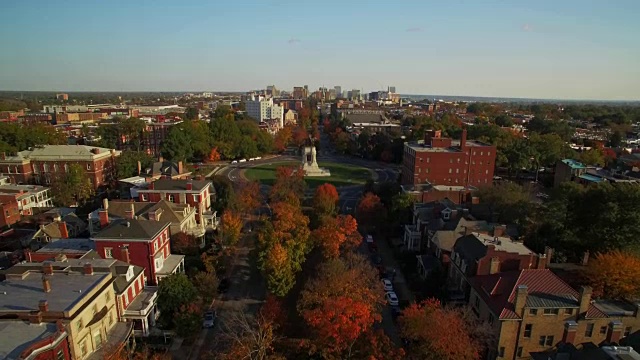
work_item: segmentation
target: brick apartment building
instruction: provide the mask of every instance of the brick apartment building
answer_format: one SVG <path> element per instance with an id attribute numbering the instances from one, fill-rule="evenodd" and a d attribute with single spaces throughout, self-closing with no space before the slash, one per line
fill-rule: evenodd
<path id="1" fill-rule="evenodd" d="M 29 150 L 21 151 L 14 155 L 0 154 L 0 174 L 10 179 L 11 183 L 18 184 L 49 184 L 55 176 L 64 174 L 71 164 L 79 164 L 96 189 L 116 179 L 115 159 L 122 152 L 111 149 L 81 145 L 46 145 L 35 147 Z"/>
<path id="2" fill-rule="evenodd" d="M 496 147 L 473 140 L 466 140 L 467 132 L 463 129 L 461 141 L 444 138 L 439 130 L 431 130 L 425 135 L 425 139 L 416 143 L 406 143 L 404 147 L 404 153 L 402 171 L 402 185 L 414 185 L 426 184 L 447 186 L 478 187 L 492 184 L 495 165 Z"/>
<path id="3" fill-rule="evenodd" d="M 155 157 L 159 157 L 161 154 L 161 144 L 165 139 L 171 127 L 172 126 L 180 123 L 182 121 L 163 121 L 159 122 L 155 122 L 147 123 L 145 129 L 143 133 L 142 144 L 145 152 Z"/>

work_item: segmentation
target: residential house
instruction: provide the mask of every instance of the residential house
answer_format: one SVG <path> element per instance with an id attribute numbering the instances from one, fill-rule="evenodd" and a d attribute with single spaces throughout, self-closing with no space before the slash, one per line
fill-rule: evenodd
<path id="1" fill-rule="evenodd" d="M 95 242 L 96 252 L 105 259 L 113 258 L 145 268 L 146 285 L 157 285 L 161 278 L 179 272 L 184 272 L 184 255 L 171 254 L 170 243 L 170 222 L 166 221 L 146 220 L 136 219 L 132 216 L 128 218 L 110 221 L 107 208 L 99 212 L 100 220 L 100 230 L 90 237 Z"/>
<path id="2" fill-rule="evenodd" d="M 9 202 L 13 202 L 17 203 L 20 214 L 25 216 L 33 214 L 33 208 L 38 208 L 53 207 L 53 200 L 49 188 L 35 185 L 22 185 L 12 184 L 9 178 L 5 176 L 0 178 L 0 202 L 6 203 Z"/>
<path id="3" fill-rule="evenodd" d="M 154 162 L 151 166 L 143 170 L 139 161 L 138 164 L 138 175 L 147 178 L 149 182 L 155 180 L 162 178 L 177 179 L 189 179 L 191 174 L 183 165 L 183 161 L 179 161 L 176 163 L 162 159 L 164 157 L 159 157 L 158 161 Z"/>
<path id="4" fill-rule="evenodd" d="M 62 217 L 59 212 L 53 211 L 40 214 L 33 217 L 20 223 L 20 227 L 30 226 L 29 220 L 32 225 L 37 225 L 36 231 L 31 238 L 28 243 L 24 244 L 25 247 L 29 247 L 34 251 L 49 243 L 57 241 L 61 239 L 73 238 L 78 237 L 86 231 L 87 227 L 86 223 L 74 213 L 68 213 Z"/>
<path id="5" fill-rule="evenodd" d="M 141 188 L 137 190 L 140 202 L 158 202 L 161 200 L 166 200 L 171 203 L 180 204 L 188 204 L 196 209 L 196 219 L 198 223 L 204 223 L 205 227 L 214 228 L 217 222 L 216 217 L 216 213 L 212 211 L 211 205 L 215 199 L 215 189 L 211 181 L 207 180 L 159 179 L 147 185 L 146 188 Z"/>

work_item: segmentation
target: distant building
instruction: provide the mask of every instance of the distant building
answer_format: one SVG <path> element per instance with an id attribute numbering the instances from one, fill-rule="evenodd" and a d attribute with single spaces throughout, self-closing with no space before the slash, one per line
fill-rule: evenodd
<path id="1" fill-rule="evenodd" d="M 283 120 L 283 107 L 274 103 L 272 98 L 267 98 L 259 96 L 245 102 L 246 110 L 248 115 L 256 120 L 260 123 L 274 120 L 278 123 L 280 128 L 284 127 Z"/>
<path id="2" fill-rule="evenodd" d="M 60 93 L 56 94 L 56 100 L 68 101 L 69 97 L 70 96 L 66 93 Z"/>
<path id="3" fill-rule="evenodd" d="M 342 93 L 342 91 L 341 86 L 334 86 L 334 89 L 336 98 L 339 98 L 344 97 Z"/>
<path id="4" fill-rule="evenodd" d="M 171 126 L 181 123 L 181 121 L 161 121 L 159 122 L 150 122 L 146 124 L 145 129 L 143 133 L 143 139 L 142 143 L 145 152 L 155 157 L 161 156 L 161 144 L 165 139 L 169 132 Z"/>
<path id="5" fill-rule="evenodd" d="M 285 111 L 284 118 L 284 124 L 285 126 L 290 125 L 297 125 L 298 121 L 298 113 L 294 110 L 289 109 Z"/>
<path id="6" fill-rule="evenodd" d="M 304 86 L 306 87 L 295 87 L 293 88 L 292 97 L 295 99 L 305 99 L 309 97 L 308 87 Z"/>
<path id="7" fill-rule="evenodd" d="M 388 88 L 388 92 L 394 94 L 396 93 L 396 87 L 394 86 L 389 86 Z"/>
<path id="8" fill-rule="evenodd" d="M 362 99 L 360 90 L 354 89 L 349 92 L 349 100 L 355 101 L 360 100 Z"/>

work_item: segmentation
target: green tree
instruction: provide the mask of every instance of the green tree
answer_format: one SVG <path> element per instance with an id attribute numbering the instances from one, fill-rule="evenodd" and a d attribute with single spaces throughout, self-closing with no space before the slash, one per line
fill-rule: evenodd
<path id="1" fill-rule="evenodd" d="M 235 205 L 235 194 L 234 190 L 233 185 L 227 176 L 214 176 L 212 180 L 213 185 L 216 191 L 216 196 L 215 201 L 213 204 L 214 209 L 220 213 L 228 208 L 233 208 Z"/>
<path id="2" fill-rule="evenodd" d="M 154 159 L 151 156 L 144 152 L 128 151 L 123 151 L 121 155 L 116 158 L 116 169 L 117 175 L 120 179 L 134 176 L 138 175 L 138 162 L 140 162 L 142 171 L 153 164 Z"/>
<path id="3" fill-rule="evenodd" d="M 587 165 L 591 165 L 604 166 L 605 162 L 605 158 L 604 154 L 602 150 L 596 148 L 592 148 L 592 149 L 579 153 L 579 160 L 583 163 Z"/>
<path id="4" fill-rule="evenodd" d="M 211 120 L 209 124 L 210 134 L 210 138 L 212 145 L 218 148 L 221 155 L 227 159 L 232 159 L 240 156 L 238 147 L 242 139 L 242 135 L 231 113 L 222 117 L 217 117 Z"/>
<path id="5" fill-rule="evenodd" d="M 495 117 L 494 122 L 496 125 L 503 127 L 509 127 L 513 125 L 513 121 L 510 116 L 503 114 L 502 114 Z"/>
<path id="6" fill-rule="evenodd" d="M 184 115 L 186 120 L 197 120 L 198 118 L 198 109 L 194 107 L 188 107 L 186 110 Z"/>
<path id="7" fill-rule="evenodd" d="M 55 203 L 61 206 L 68 206 L 80 204 L 89 199 L 94 194 L 94 188 L 91 180 L 87 177 L 83 168 L 78 164 L 70 164 L 68 172 L 52 179 L 51 185 L 52 191 L 55 195 L 54 200 Z"/>
<path id="8" fill-rule="evenodd" d="M 494 186 L 488 186 L 479 189 L 476 194 L 479 198 L 481 203 L 488 205 L 493 221 L 505 223 L 514 223 L 523 228 L 530 224 L 531 220 L 530 216 L 534 211 L 536 206 L 532 201 L 532 195 L 530 189 L 511 182 L 507 182 Z"/>
<path id="9" fill-rule="evenodd" d="M 163 326 L 167 328 L 172 328 L 175 326 L 174 319 L 184 304 L 190 304 L 195 302 L 198 294 L 197 290 L 189 280 L 185 274 L 179 273 L 167 276 L 160 281 L 158 288 L 158 294 L 157 305 L 160 312 L 160 321 Z"/>

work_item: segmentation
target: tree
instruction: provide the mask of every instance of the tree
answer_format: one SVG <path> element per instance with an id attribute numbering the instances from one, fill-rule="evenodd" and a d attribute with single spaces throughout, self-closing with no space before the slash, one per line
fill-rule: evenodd
<path id="1" fill-rule="evenodd" d="M 242 229 L 243 223 L 241 216 L 231 210 L 227 209 L 223 213 L 221 217 L 221 229 L 220 236 L 221 234 L 222 243 L 228 246 L 232 246 L 236 245 L 240 238 L 241 233 Z"/>
<path id="2" fill-rule="evenodd" d="M 190 254 L 197 250 L 199 248 L 199 244 L 197 240 L 194 236 L 187 234 L 183 232 L 179 232 L 171 237 L 171 244 L 172 252 L 185 255 Z"/>
<path id="3" fill-rule="evenodd" d="M 199 297 L 203 300 L 205 304 L 210 304 L 217 294 L 217 290 L 219 282 L 217 277 L 213 269 L 209 269 L 206 271 L 200 271 L 196 273 L 193 277 L 192 282 L 198 293 Z"/>
<path id="4" fill-rule="evenodd" d="M 400 331 L 403 337 L 413 342 L 408 350 L 409 355 L 415 358 L 434 360 L 474 360 L 479 359 L 476 345 L 471 338 L 462 318 L 452 310 L 443 308 L 438 300 L 430 299 L 419 304 L 415 303 L 404 309 L 399 319 Z"/>
<path id="5" fill-rule="evenodd" d="M 221 157 L 220 153 L 218 152 L 217 147 L 213 147 L 211 150 L 207 159 L 210 162 L 215 162 L 220 161 Z"/>
<path id="6" fill-rule="evenodd" d="M 210 133 L 209 134 L 211 145 L 216 147 L 222 156 L 227 159 L 237 158 L 240 154 L 239 147 L 242 141 L 242 135 L 239 128 L 234 119 L 233 114 L 228 114 L 221 117 L 216 117 L 210 121 L 209 126 Z"/>
<path id="7" fill-rule="evenodd" d="M 383 290 L 376 273 L 363 255 L 350 254 L 343 258 L 332 259 L 321 265 L 317 272 L 317 276 L 306 283 L 297 305 L 298 311 L 311 331 L 311 339 L 309 343 L 311 352 L 345 358 L 349 358 L 355 343 L 361 335 L 369 331 L 375 322 L 381 319 L 379 312 L 384 301 L 383 296 Z"/>
<path id="8" fill-rule="evenodd" d="M 198 293 L 195 287 L 189 280 L 185 274 L 180 273 L 170 275 L 164 278 L 159 282 L 157 306 L 160 311 L 160 321 L 163 326 L 167 328 L 173 328 L 175 325 L 174 319 L 176 314 L 181 311 L 182 305 L 194 303 L 197 298 Z"/>
<path id="9" fill-rule="evenodd" d="M 350 215 L 341 215 L 335 218 L 329 216 L 325 216 L 320 227 L 313 231 L 313 236 L 317 244 L 323 251 L 325 258 L 335 258 L 339 256 L 342 250 L 347 249 L 352 249 L 358 246 L 362 241 L 362 237 L 359 232 L 356 220 Z"/>
<path id="10" fill-rule="evenodd" d="M 286 202 L 298 206 L 300 205 L 300 200 L 304 195 L 306 184 L 304 180 L 304 172 L 301 166 L 296 168 L 292 167 L 283 167 L 285 166 L 276 168 L 276 179 L 271 189 L 269 198 L 271 202 L 275 203 L 278 202 Z"/>
<path id="11" fill-rule="evenodd" d="M 293 138 L 293 127 L 290 125 L 288 125 L 283 128 L 279 130 L 275 137 L 274 142 L 275 149 L 279 152 L 283 152 L 291 142 Z"/>
<path id="12" fill-rule="evenodd" d="M 336 213 L 336 207 L 339 200 L 339 196 L 336 188 L 332 184 L 326 183 L 317 187 L 315 193 L 313 200 L 313 205 L 315 212 L 319 215 L 332 215 Z"/>
<path id="13" fill-rule="evenodd" d="M 249 214 L 258 209 L 262 204 L 262 194 L 260 188 L 260 183 L 256 181 L 249 182 L 243 182 L 239 187 L 236 198 L 236 206 L 239 212 L 243 214 Z"/>
<path id="14" fill-rule="evenodd" d="M 194 107 L 188 107 L 186 110 L 184 115 L 186 120 L 197 120 L 198 118 L 198 109 Z"/>
<path id="15" fill-rule="evenodd" d="M 638 280 L 640 277 L 640 258 L 633 254 L 617 250 L 609 252 L 597 254 L 593 260 L 589 264 L 587 271 L 587 278 L 593 288 L 594 295 L 608 299 L 635 299 L 640 293 L 640 284 Z"/>
<path id="16" fill-rule="evenodd" d="M 83 168 L 78 164 L 71 164 L 68 168 L 68 172 L 65 173 L 53 178 L 51 185 L 52 191 L 55 195 L 54 200 L 56 204 L 63 206 L 69 206 L 81 203 L 90 198 L 94 192 L 94 188 L 91 180 L 87 177 Z"/>
<path id="17" fill-rule="evenodd" d="M 247 311 L 235 311 L 229 312 L 222 323 L 222 332 L 221 337 L 225 340 L 230 343 L 231 349 L 224 354 L 216 354 L 216 360 L 222 355 L 222 359 L 234 360 L 238 359 L 265 360 L 285 359 L 274 352 L 274 344 L 280 339 L 276 332 L 279 327 L 275 319 L 261 311 L 254 316 L 250 316 Z"/>
<path id="18" fill-rule="evenodd" d="M 308 133 L 304 127 L 298 126 L 293 131 L 293 136 L 292 140 L 294 145 L 298 147 L 302 146 L 308 141 L 309 137 Z"/>
<path id="19" fill-rule="evenodd" d="M 123 151 L 120 156 L 116 157 L 116 171 L 118 178 L 125 178 L 140 175 L 138 171 L 138 163 L 140 163 L 140 170 L 142 171 L 152 165 L 154 160 L 151 156 L 144 152 L 130 151 Z"/>
<path id="20" fill-rule="evenodd" d="M 476 194 L 482 204 L 488 205 L 493 221 L 498 221 L 504 223 L 514 223 L 523 228 L 530 223 L 530 216 L 537 206 L 532 202 L 532 196 L 531 189 L 522 186 L 511 182 L 505 182 L 494 186 L 488 186 L 480 188 Z"/>
<path id="21" fill-rule="evenodd" d="M 194 338 L 198 335 L 202 325 L 202 307 L 201 302 L 197 301 L 182 304 L 179 309 L 179 312 L 176 312 L 173 320 L 175 325 L 176 334 L 184 338 Z"/>
<path id="22" fill-rule="evenodd" d="M 382 329 L 375 330 L 371 329 L 359 337 L 352 348 L 351 355 L 351 359 L 358 360 L 400 360 L 405 359 L 405 351 L 401 348 L 397 348 L 391 339 L 386 335 Z"/>
<path id="23" fill-rule="evenodd" d="M 502 114 L 495 117 L 494 121 L 496 125 L 503 127 L 511 127 L 513 124 L 513 120 L 508 116 L 504 114 Z"/>
<path id="24" fill-rule="evenodd" d="M 604 166 L 605 162 L 604 154 L 602 150 L 593 148 L 589 150 L 579 153 L 579 160 L 583 163 L 587 165 L 591 165 Z"/>
<path id="25" fill-rule="evenodd" d="M 270 292 L 277 296 L 283 297 L 292 289 L 295 283 L 295 273 L 292 262 L 286 248 L 280 243 L 276 242 L 268 251 L 262 267 L 266 275 L 267 287 Z"/>
<path id="26" fill-rule="evenodd" d="M 360 223 L 372 226 L 379 223 L 384 218 L 385 214 L 385 209 L 378 196 L 370 192 L 367 192 L 358 204 L 356 212 L 357 217 Z"/>
<path id="27" fill-rule="evenodd" d="M 236 197 L 232 182 L 231 182 L 227 176 L 214 176 L 212 180 L 213 185 L 216 191 L 215 201 L 213 204 L 214 209 L 219 212 L 221 212 L 228 208 L 231 208 L 235 206 L 235 199 Z"/>

